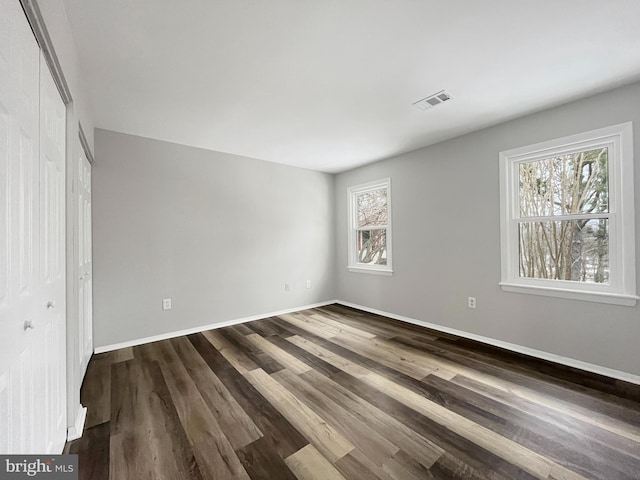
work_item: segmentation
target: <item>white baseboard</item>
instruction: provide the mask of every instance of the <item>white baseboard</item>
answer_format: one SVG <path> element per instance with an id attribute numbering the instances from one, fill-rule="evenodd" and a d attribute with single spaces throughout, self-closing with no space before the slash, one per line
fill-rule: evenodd
<path id="1" fill-rule="evenodd" d="M 95 347 L 94 352 L 97 354 L 158 341 L 192 334 L 214 329 L 230 326 L 279 315 L 328 305 L 338 303 L 337 299 L 328 301 L 306 305 L 279 311 L 262 314 L 211 324 L 200 326 L 178 331 L 169 332 L 153 336 L 140 338 L 115 344 Z"/>
<path id="2" fill-rule="evenodd" d="M 348 302 L 337 300 L 335 303 L 349 307 L 416 325 L 451 334 L 527 355 L 537 358 L 579 369 L 635 384 L 640 385 L 640 376 L 585 362 L 511 343 L 435 324 L 391 313 Z"/>
<path id="3" fill-rule="evenodd" d="M 70 441 L 78 439 L 82 437 L 85 422 L 87 413 L 87 408 L 80 405 L 74 423 L 74 424 L 67 429 L 67 441 Z"/>
<path id="4" fill-rule="evenodd" d="M 340 300 L 331 300 L 268 313 L 235 319 L 223 322 L 205 325 L 132 340 L 110 345 L 96 347 L 94 353 L 98 354 L 124 348 L 201 332 L 205 331 L 239 324 L 270 317 L 333 304 L 338 304 L 412 324 L 451 334 L 526 355 L 594 373 L 635 384 L 640 385 L 640 376 L 633 374 L 535 349 L 435 324 Z M 83 416 L 80 424 L 84 424 L 84 416 Z M 84 412 L 82 415 L 86 415 L 86 408 L 83 408 Z M 69 432 L 77 429 L 70 427 Z M 78 437 L 82 435 L 82 426 Z M 78 418 L 75 424 L 78 425 Z"/>

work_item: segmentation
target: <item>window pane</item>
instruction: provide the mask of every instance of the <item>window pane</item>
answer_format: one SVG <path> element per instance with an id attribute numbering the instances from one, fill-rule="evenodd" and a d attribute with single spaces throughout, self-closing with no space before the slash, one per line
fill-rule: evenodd
<path id="1" fill-rule="evenodd" d="M 387 265 L 387 254 L 386 233 L 386 229 L 377 229 L 375 230 L 361 230 L 357 231 L 357 245 L 358 263 L 362 263 L 376 265 Z"/>
<path id="2" fill-rule="evenodd" d="M 608 212 L 608 148 L 602 147 L 596 149 L 570 154 L 552 157 L 537 161 L 522 163 L 519 167 L 519 180 L 520 216 L 525 217 Z"/>
<path id="3" fill-rule="evenodd" d="M 385 226 L 388 224 L 387 205 L 387 188 L 380 189 L 357 194 L 356 199 L 357 203 L 358 227 L 377 226 Z"/>
<path id="4" fill-rule="evenodd" d="M 586 219 L 582 220 L 541 222 L 524 222 L 519 224 L 520 262 L 520 277 L 567 280 L 590 283 L 609 283 L 609 242 L 608 219 Z"/>

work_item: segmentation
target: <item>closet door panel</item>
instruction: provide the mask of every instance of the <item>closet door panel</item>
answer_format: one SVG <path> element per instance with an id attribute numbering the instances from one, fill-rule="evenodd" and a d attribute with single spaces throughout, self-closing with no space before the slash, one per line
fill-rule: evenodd
<path id="1" fill-rule="evenodd" d="M 41 61 L 40 99 L 40 203 L 41 259 L 39 283 L 42 287 L 43 319 L 47 343 L 43 350 L 47 360 L 39 372 L 46 372 L 44 397 L 46 417 L 45 423 L 48 441 L 47 450 L 63 447 L 66 434 L 66 403 L 66 350 L 65 345 L 66 323 L 65 216 L 65 151 L 66 109 L 44 60 Z"/>
<path id="2" fill-rule="evenodd" d="M 64 235 L 65 108 L 46 66 L 41 61 L 39 48 L 18 0 L 0 0 L 0 430 L 0 454 L 60 453 L 66 436 L 65 407 L 65 372 Z"/>
<path id="3" fill-rule="evenodd" d="M 15 0 L 0 0 L 1 21 L 0 37 L 0 263 L 2 270 L 0 281 L 0 414 L 4 418 L 0 436 L 0 453 L 30 453 L 38 450 L 36 396 L 34 377 L 36 351 L 34 347 L 38 320 L 38 293 L 36 269 L 39 263 L 39 203 L 38 199 L 39 165 L 39 49 L 19 3 Z"/>
<path id="4" fill-rule="evenodd" d="M 77 189 L 76 193 L 78 208 L 77 255 L 79 278 L 77 286 L 78 296 L 79 351 L 79 357 L 81 372 L 85 371 L 93 350 L 92 333 L 92 247 L 91 224 L 91 165 L 83 152 L 78 160 L 77 179 Z"/>

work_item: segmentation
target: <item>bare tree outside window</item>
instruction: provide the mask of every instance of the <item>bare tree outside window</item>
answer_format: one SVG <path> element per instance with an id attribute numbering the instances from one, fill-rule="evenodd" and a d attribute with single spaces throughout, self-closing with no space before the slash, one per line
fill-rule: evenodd
<path id="1" fill-rule="evenodd" d="M 382 275 L 393 275 L 392 243 L 391 178 L 386 178 L 358 185 L 351 186 L 347 188 L 349 216 L 349 235 L 348 269 L 352 272 Z"/>
<path id="2" fill-rule="evenodd" d="M 633 127 L 630 121 L 500 152 L 500 211 L 501 287 L 502 291 L 628 306 L 634 306 L 640 298 L 636 291 L 635 233 Z"/>
<path id="3" fill-rule="evenodd" d="M 357 218 L 357 237 L 356 235 L 358 263 L 386 265 L 387 261 L 387 253 L 386 228 L 388 223 L 387 194 L 387 188 L 382 188 L 357 194 L 356 198 Z"/>
<path id="4" fill-rule="evenodd" d="M 592 283 L 609 283 L 609 218 L 608 147 L 592 149 L 519 164 L 519 230 L 520 276 L 532 278 L 564 280 Z"/>

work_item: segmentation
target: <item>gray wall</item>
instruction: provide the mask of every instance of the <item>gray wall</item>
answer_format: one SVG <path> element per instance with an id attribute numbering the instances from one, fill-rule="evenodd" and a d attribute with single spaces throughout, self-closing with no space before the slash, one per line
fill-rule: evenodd
<path id="1" fill-rule="evenodd" d="M 640 85 L 635 84 L 467 135 L 439 144 L 338 175 L 336 180 L 337 264 L 338 296 L 341 300 L 400 315 L 639 375 L 638 344 L 640 337 L 640 306 L 627 307 L 503 292 L 498 285 L 500 278 L 499 175 L 498 155 L 500 151 L 628 121 L 634 121 L 636 214 L 640 211 Z M 395 274 L 390 277 L 347 272 L 347 187 L 389 176 L 392 180 L 393 236 Z M 640 259 L 640 220 L 636 221 L 636 257 Z M 477 297 L 477 310 L 469 310 L 466 305 L 468 295 Z M 437 115 L 439 110 L 424 113 Z"/>
<path id="2" fill-rule="evenodd" d="M 98 347 L 184 329 L 292 308 L 335 298 L 335 207 L 334 176 L 327 174 L 98 129 L 95 134 L 96 161 L 93 170 L 94 306 L 95 343 Z M 173 298 L 173 310 L 162 311 L 162 300 L 165 296 Z M 284 282 L 289 282 L 292 290 L 284 292 Z M 305 280 L 311 280 L 312 289 L 305 289 Z"/>

